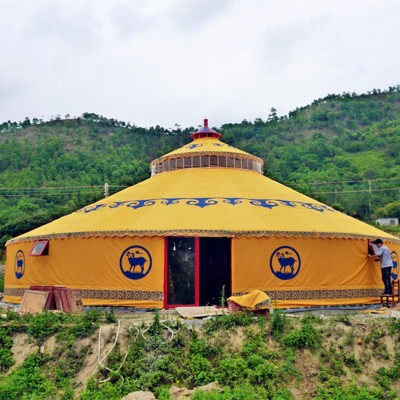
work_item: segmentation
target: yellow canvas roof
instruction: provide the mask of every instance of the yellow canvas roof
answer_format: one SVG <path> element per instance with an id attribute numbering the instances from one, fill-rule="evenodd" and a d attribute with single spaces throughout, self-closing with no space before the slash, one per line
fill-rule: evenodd
<path id="1" fill-rule="evenodd" d="M 232 153 L 243 154 L 251 156 L 250 154 L 246 152 L 229 145 L 221 141 L 216 138 L 210 137 L 203 137 L 196 140 L 190 143 L 163 156 L 164 157 L 170 157 L 183 154 L 204 153 L 210 154 L 226 152 L 227 153 Z"/>
<path id="2" fill-rule="evenodd" d="M 189 168 L 162 173 L 75 212 L 13 239 L 11 242 L 23 240 L 36 240 L 40 238 L 57 238 L 103 236 L 163 236 L 176 235 L 199 236 L 235 236 L 256 237 L 269 236 L 306 237 L 373 238 L 380 237 L 398 242 L 397 238 L 295 191 L 254 171 L 225 168 Z"/>

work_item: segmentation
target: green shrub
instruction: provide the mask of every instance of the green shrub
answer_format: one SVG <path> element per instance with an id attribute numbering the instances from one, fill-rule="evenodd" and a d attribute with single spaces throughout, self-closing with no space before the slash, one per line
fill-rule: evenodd
<path id="1" fill-rule="evenodd" d="M 322 324 L 323 320 L 321 317 L 322 316 L 311 314 L 307 314 L 302 317 L 301 322 L 303 324 Z"/>
<path id="2" fill-rule="evenodd" d="M 14 360 L 12 354 L 12 350 L 11 352 L 13 342 L 12 341 L 11 337 L 7 331 L 6 329 L 0 327 L 0 372 L 4 373 L 5 372 L 14 364 Z"/>
<path id="3" fill-rule="evenodd" d="M 54 398 L 54 393 L 56 393 L 57 389 L 51 381 L 43 374 L 42 369 L 44 365 L 48 360 L 47 358 L 36 353 L 35 353 L 28 356 L 16 371 L 15 371 L 0 383 L 0 400 L 40 399 Z"/>
<path id="4" fill-rule="evenodd" d="M 277 377 L 277 365 L 263 360 L 263 362 L 257 365 L 252 368 L 248 368 L 247 372 L 248 380 L 251 384 L 257 385 L 261 385 L 265 382 L 270 381 L 274 381 Z"/>
<path id="5" fill-rule="evenodd" d="M 148 334 L 152 336 L 160 335 L 161 332 L 163 328 L 162 327 L 159 312 L 157 308 L 154 316 L 153 321 L 148 331 Z"/>
<path id="6" fill-rule="evenodd" d="M 191 400 L 249 400 L 272 399 L 276 399 L 289 400 L 293 398 L 289 392 L 287 396 L 279 397 L 272 397 L 270 390 L 262 386 L 255 386 L 248 383 L 243 383 L 245 384 L 236 385 L 232 388 L 228 387 L 223 387 L 223 391 L 214 390 L 210 392 L 203 392 L 197 389 L 194 394 L 191 396 Z"/>
<path id="7" fill-rule="evenodd" d="M 117 317 L 116 319 L 115 313 L 113 309 L 109 310 L 111 311 L 105 313 L 105 322 L 109 324 L 118 322 L 117 321 Z"/>
<path id="8" fill-rule="evenodd" d="M 295 329 L 282 338 L 281 342 L 284 345 L 295 348 L 304 348 L 315 349 L 319 347 L 322 342 L 322 338 L 321 333 L 316 330 L 310 323 L 304 323 L 300 329 Z"/>
<path id="9" fill-rule="evenodd" d="M 121 389 L 119 385 L 114 385 L 110 382 L 106 382 L 100 385 L 94 378 L 90 378 L 88 382 L 86 389 L 82 393 L 80 397 L 81 400 L 92 400 L 96 399 L 99 400 L 103 399 L 112 400 L 120 400 L 123 396 L 121 392 Z"/>
<path id="10" fill-rule="evenodd" d="M 253 317 L 250 313 L 242 312 L 237 313 L 220 315 L 221 316 L 216 316 L 208 321 L 205 326 L 205 329 L 208 335 L 212 334 L 221 329 L 224 330 L 232 330 L 239 326 L 249 326 L 253 321 Z"/>
<path id="11" fill-rule="evenodd" d="M 348 315 L 344 314 L 338 314 L 332 318 L 332 322 L 340 322 L 347 326 L 351 326 L 352 325 L 350 319 Z"/>
<path id="12" fill-rule="evenodd" d="M 398 339 L 400 340 L 400 318 L 396 318 L 395 320 L 394 318 L 389 322 L 388 327 L 389 333 L 393 335 L 398 335 Z"/>
<path id="13" fill-rule="evenodd" d="M 245 361 L 239 357 L 228 357 L 221 360 L 216 373 L 217 377 L 217 381 L 224 385 L 234 385 L 240 383 L 246 382 L 246 372 L 247 370 Z"/>
<path id="14" fill-rule="evenodd" d="M 4 292 L 4 275 L 2 274 L 0 274 L 0 292 Z"/>
<path id="15" fill-rule="evenodd" d="M 219 352 L 204 338 L 194 338 L 190 344 L 189 349 L 189 351 L 191 355 L 195 355 L 199 354 L 205 357 L 212 357 L 218 354 Z"/>
<path id="16" fill-rule="evenodd" d="M 207 384 L 213 381 L 215 378 L 213 371 L 211 362 L 206 358 L 198 354 L 189 357 L 189 366 L 190 372 L 193 378 L 193 382 L 195 386 L 199 386 Z"/>
<path id="17" fill-rule="evenodd" d="M 353 353 L 349 354 L 344 354 L 343 356 L 345 365 L 349 368 L 353 370 L 357 373 L 361 373 L 362 371 L 361 365 L 360 364 Z"/>
<path id="18" fill-rule="evenodd" d="M 371 343 L 373 347 L 374 347 L 378 346 L 381 342 L 381 337 L 382 339 L 385 335 L 385 332 L 379 327 L 378 327 L 375 325 L 373 325 L 369 334 L 366 336 L 365 341 L 366 344 Z"/>
<path id="19" fill-rule="evenodd" d="M 75 315 L 75 320 L 73 324 L 67 329 L 65 333 L 71 335 L 77 339 L 87 337 L 91 335 L 95 332 L 99 325 L 101 313 L 96 310 L 90 310 L 76 316 Z"/>
<path id="20" fill-rule="evenodd" d="M 60 319 L 59 315 L 46 311 L 46 312 L 33 316 L 32 317 L 29 322 L 29 325 L 27 329 L 27 333 L 35 339 L 39 345 L 43 344 L 46 338 L 50 337 L 57 332 L 60 328 Z"/>
<path id="21" fill-rule="evenodd" d="M 380 388 L 374 387 L 368 387 L 364 385 L 358 386 L 354 383 L 343 384 L 338 378 L 330 378 L 327 382 L 318 386 L 317 389 L 315 398 L 318 400 L 330 400 L 334 399 L 341 400 L 369 400 L 392 399 L 398 398 L 393 394 L 395 393 L 389 391 L 385 392 Z"/>
<path id="22" fill-rule="evenodd" d="M 258 334 L 254 335 L 251 332 L 247 332 L 247 336 L 244 341 L 240 353 L 242 357 L 247 358 L 251 357 L 256 354 L 260 356 L 265 357 L 265 353 L 267 350 L 265 338 L 262 334 Z M 270 351 L 268 355 L 271 358 L 277 355 Z"/>
<path id="23" fill-rule="evenodd" d="M 287 320 L 286 315 L 282 310 L 278 309 L 274 309 L 273 313 L 271 315 L 270 322 L 270 326 L 272 334 L 275 338 L 280 338 L 280 337 L 284 330 L 286 325 L 287 325 Z"/>

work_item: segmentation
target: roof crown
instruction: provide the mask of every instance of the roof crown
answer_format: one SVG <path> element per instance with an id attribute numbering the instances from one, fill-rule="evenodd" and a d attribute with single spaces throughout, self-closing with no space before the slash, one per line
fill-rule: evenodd
<path id="1" fill-rule="evenodd" d="M 204 119 L 204 126 L 197 131 L 192 133 L 191 136 L 193 140 L 200 138 L 209 137 L 217 138 L 217 139 L 221 138 L 222 135 L 216 131 L 211 128 L 208 127 L 208 119 Z"/>
<path id="2" fill-rule="evenodd" d="M 192 142 L 167 154 L 152 161 L 150 167 L 152 176 L 165 172 L 191 168 L 210 168 L 241 169 L 255 172 L 263 174 L 263 160 L 246 152 L 229 145 L 220 141 L 221 134 L 208 126 L 208 119 L 204 119 L 204 126 L 195 132 L 191 134 Z"/>

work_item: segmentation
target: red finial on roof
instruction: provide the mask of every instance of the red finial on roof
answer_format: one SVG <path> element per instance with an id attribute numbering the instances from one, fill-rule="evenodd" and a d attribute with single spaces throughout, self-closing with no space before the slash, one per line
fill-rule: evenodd
<path id="1" fill-rule="evenodd" d="M 191 134 L 192 139 L 194 140 L 200 138 L 207 137 L 211 137 L 219 139 L 222 135 L 211 128 L 208 127 L 208 119 L 204 119 L 204 126 L 197 131 Z"/>

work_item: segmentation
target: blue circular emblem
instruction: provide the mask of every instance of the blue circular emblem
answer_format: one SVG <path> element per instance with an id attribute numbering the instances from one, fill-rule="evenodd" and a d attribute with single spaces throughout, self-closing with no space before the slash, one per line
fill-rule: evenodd
<path id="1" fill-rule="evenodd" d="M 288 280 L 293 278 L 299 273 L 301 265 L 301 261 L 300 257 L 298 253 L 294 248 L 287 246 L 281 246 L 275 250 L 272 254 L 270 258 L 270 267 L 273 274 L 278 278 L 284 280 Z"/>
<path id="2" fill-rule="evenodd" d="M 391 253 L 393 264 L 392 273 L 391 271 L 391 276 L 393 280 L 397 280 L 399 275 L 398 274 L 398 262 L 399 258 L 397 253 L 394 251 L 391 252 Z"/>
<path id="3" fill-rule="evenodd" d="M 18 250 L 15 257 L 15 262 L 14 267 L 15 275 L 17 279 L 21 279 L 23 276 L 25 272 L 25 258 L 24 254 L 22 250 Z"/>
<path id="4" fill-rule="evenodd" d="M 148 250 L 141 246 L 136 246 L 136 245 L 128 248 L 123 252 L 120 258 L 120 268 L 122 272 L 127 278 L 135 280 L 141 279 L 145 277 L 150 271 L 152 267 L 152 258 Z"/>

